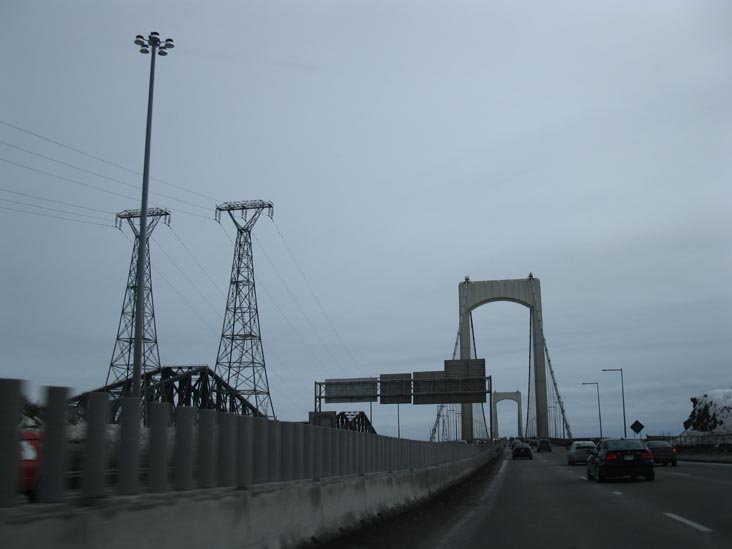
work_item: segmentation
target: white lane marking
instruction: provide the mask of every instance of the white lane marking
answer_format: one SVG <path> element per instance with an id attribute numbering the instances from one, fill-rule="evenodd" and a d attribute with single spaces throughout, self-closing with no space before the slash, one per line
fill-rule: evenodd
<path id="1" fill-rule="evenodd" d="M 664 515 L 685 524 L 702 532 L 709 533 L 714 531 L 702 525 L 692 521 L 671 513 L 666 512 Z"/>
<path id="2" fill-rule="evenodd" d="M 690 474 L 680 473 L 671 473 L 671 475 L 678 476 L 687 477 L 691 477 L 691 475 Z"/>
<path id="3" fill-rule="evenodd" d="M 613 491 L 613 494 L 620 495 L 622 495 L 622 492 L 617 491 Z"/>
<path id="4" fill-rule="evenodd" d="M 582 481 L 583 480 L 587 480 L 587 477 L 585 476 L 581 476 Z"/>

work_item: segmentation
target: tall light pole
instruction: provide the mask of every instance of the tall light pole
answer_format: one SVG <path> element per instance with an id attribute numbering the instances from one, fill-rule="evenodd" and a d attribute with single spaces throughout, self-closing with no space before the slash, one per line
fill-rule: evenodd
<path id="1" fill-rule="evenodd" d="M 599 417 L 600 438 L 602 439 L 603 437 L 602 427 L 601 412 L 600 400 L 599 387 L 599 382 L 583 382 L 582 385 L 595 385 L 597 390 L 598 413 Z"/>
<path id="2" fill-rule="evenodd" d="M 602 372 L 615 372 L 619 371 L 621 376 L 621 392 L 622 396 L 623 418 L 624 434 L 624 438 L 627 438 L 627 427 L 626 412 L 624 394 L 624 390 L 623 369 L 621 368 L 615 368 L 611 369 L 603 369 Z"/>
<path id="3" fill-rule="evenodd" d="M 140 47 L 140 53 L 151 55 L 146 134 L 143 177 L 138 240 L 136 299 L 133 361 L 133 396 L 137 398 L 141 397 L 141 377 L 143 357 L 144 293 L 145 274 L 144 270 L 145 260 L 147 253 L 147 216 L 150 150 L 153 102 L 154 80 L 156 55 L 164 56 L 174 47 L 173 40 L 169 38 L 162 43 L 157 32 L 151 32 L 146 40 L 142 35 L 137 35 L 134 43 Z"/>

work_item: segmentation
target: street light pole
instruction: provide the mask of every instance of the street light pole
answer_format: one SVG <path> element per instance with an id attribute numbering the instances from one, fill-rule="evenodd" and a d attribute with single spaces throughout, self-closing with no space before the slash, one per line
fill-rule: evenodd
<path id="1" fill-rule="evenodd" d="M 140 53 L 151 55 L 146 134 L 143 177 L 138 240 L 137 274 L 136 291 L 135 322 L 133 361 L 133 397 L 139 398 L 141 394 L 141 379 L 143 356 L 144 308 L 145 259 L 147 254 L 147 216 L 150 149 L 153 105 L 154 79 L 156 55 L 165 56 L 168 50 L 174 47 L 173 40 L 169 38 L 162 43 L 157 32 L 151 32 L 146 40 L 142 35 L 137 35 L 134 43 L 140 47 Z"/>
<path id="2" fill-rule="evenodd" d="M 601 411 L 600 399 L 599 388 L 599 382 L 583 382 L 582 385 L 595 385 L 597 390 L 598 413 L 599 419 L 600 437 L 602 440 L 603 436 L 602 428 Z"/>
<path id="3" fill-rule="evenodd" d="M 623 411 L 624 433 L 624 438 L 627 438 L 627 428 L 626 411 L 624 394 L 624 390 L 623 369 L 621 368 L 615 368 L 613 369 L 603 369 L 602 371 L 606 372 L 611 371 L 619 371 L 621 376 L 621 387 L 622 401 Z"/>

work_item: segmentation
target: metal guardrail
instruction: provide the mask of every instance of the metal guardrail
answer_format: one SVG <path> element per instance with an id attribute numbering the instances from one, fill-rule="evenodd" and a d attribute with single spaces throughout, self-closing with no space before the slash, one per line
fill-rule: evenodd
<path id="1" fill-rule="evenodd" d="M 668 436 L 657 436 L 651 435 L 647 436 L 647 440 L 663 440 L 668 442 L 674 446 L 684 448 L 698 448 L 702 447 L 713 448 L 717 447 L 732 452 L 732 434 L 728 435 L 709 434 L 707 435 L 690 435 Z"/>
<path id="2" fill-rule="evenodd" d="M 456 443 L 438 443 L 400 439 L 361 432 L 316 426 L 303 423 L 286 422 L 186 406 L 174 408 L 168 403 L 152 403 L 149 410 L 149 443 L 145 456 L 140 453 L 141 407 L 139 398 L 122 398 L 119 442 L 110 449 L 107 437 L 110 402 L 108 393 L 89 393 L 88 398 L 88 419 L 86 440 L 73 469 L 80 474 L 80 491 L 69 492 L 69 451 L 66 439 L 67 387 L 48 387 L 47 391 L 46 420 L 41 436 L 40 481 L 38 488 L 38 502 L 56 502 L 78 497 L 82 502 L 105 497 L 111 493 L 128 494 L 219 487 L 245 488 L 254 484 L 299 480 L 318 481 L 322 478 L 424 468 L 472 457 L 492 447 L 488 445 Z M 0 379 L 0 506 L 16 506 L 24 501 L 18 497 L 18 477 L 21 406 L 21 384 L 19 380 Z M 114 452 L 117 465 L 115 479 L 109 479 L 109 466 Z"/>

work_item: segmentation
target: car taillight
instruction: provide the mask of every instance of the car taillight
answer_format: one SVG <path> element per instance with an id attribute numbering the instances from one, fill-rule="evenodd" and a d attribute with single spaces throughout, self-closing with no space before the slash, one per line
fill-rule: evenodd
<path id="1" fill-rule="evenodd" d="M 674 447 L 673 446 L 672 450 L 675 455 L 677 453 L 677 449 Z"/>
<path id="2" fill-rule="evenodd" d="M 618 459 L 618 458 L 617 454 L 611 453 L 609 453 L 604 456 L 603 461 L 614 461 Z"/>
<path id="3" fill-rule="evenodd" d="M 645 451 L 640 454 L 641 459 L 652 459 L 652 453 L 649 451 Z"/>

